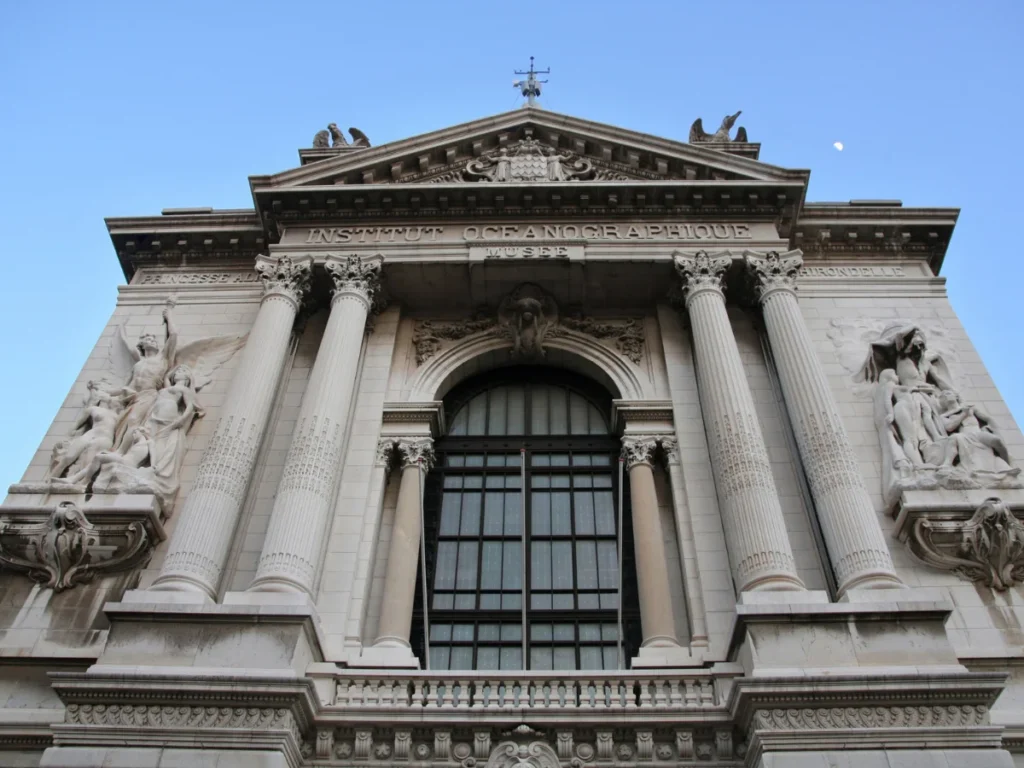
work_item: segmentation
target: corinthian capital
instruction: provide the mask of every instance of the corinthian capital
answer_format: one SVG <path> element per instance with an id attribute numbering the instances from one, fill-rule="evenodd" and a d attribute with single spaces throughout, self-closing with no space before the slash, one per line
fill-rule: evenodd
<path id="1" fill-rule="evenodd" d="M 706 251 L 700 251 L 693 255 L 674 254 L 674 263 L 677 274 L 682 278 L 684 298 L 687 303 L 696 294 L 703 291 L 710 290 L 722 295 L 722 277 L 731 264 L 732 258 L 728 252 L 710 254 Z"/>
<path id="2" fill-rule="evenodd" d="M 433 440 L 429 438 L 397 438 L 395 442 L 396 448 L 401 458 L 402 468 L 419 465 L 428 472 L 432 467 L 435 459 L 433 447 Z"/>
<path id="3" fill-rule="evenodd" d="M 783 254 L 773 251 L 763 255 L 752 251 L 745 251 L 744 258 L 748 271 L 754 278 L 756 291 L 759 299 L 763 301 L 768 295 L 777 290 L 786 290 L 792 292 L 796 291 L 796 281 L 803 264 L 802 254 L 801 250 L 793 250 Z"/>
<path id="4" fill-rule="evenodd" d="M 627 470 L 638 464 L 645 464 L 652 465 L 658 445 L 658 438 L 651 436 L 622 437 L 622 455 L 625 460 Z"/>
<path id="5" fill-rule="evenodd" d="M 299 305 L 310 289 L 312 273 L 312 257 L 293 258 L 285 255 L 275 259 L 264 255 L 257 258 L 256 268 L 264 287 L 264 295 L 282 295 Z"/>
<path id="6" fill-rule="evenodd" d="M 334 284 L 333 293 L 336 298 L 344 294 L 357 294 L 372 308 L 377 302 L 380 290 L 381 258 L 365 259 L 357 255 L 337 256 L 327 256 L 324 267 Z"/>

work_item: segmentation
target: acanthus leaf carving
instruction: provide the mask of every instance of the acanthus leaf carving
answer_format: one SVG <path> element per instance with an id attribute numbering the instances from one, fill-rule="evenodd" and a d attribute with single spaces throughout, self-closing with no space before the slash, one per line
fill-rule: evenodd
<path id="1" fill-rule="evenodd" d="M 489 317 L 479 317 L 479 318 L 461 321 L 423 321 L 417 324 L 413 337 L 413 343 L 416 355 L 417 365 L 422 365 L 440 351 L 444 341 L 456 341 L 471 335 L 491 330 L 497 325 L 497 319 Z"/>
<path id="2" fill-rule="evenodd" d="M 745 252 L 744 257 L 748 270 L 754 280 L 755 293 L 763 301 L 769 293 L 778 290 L 784 290 L 795 291 L 798 276 L 803 265 L 802 254 L 798 249 L 781 254 L 777 250 L 762 254 L 750 251 Z"/>
<path id="3" fill-rule="evenodd" d="M 564 327 L 598 339 L 609 339 L 614 341 L 617 350 L 625 357 L 638 366 L 643 359 L 644 335 L 643 320 L 638 318 L 631 318 L 621 322 L 602 322 L 593 318 L 571 317 L 563 317 L 560 324 Z"/>
<path id="4" fill-rule="evenodd" d="M 682 280 L 684 301 L 689 302 L 692 297 L 698 293 L 707 290 L 711 290 L 722 293 L 722 281 L 726 271 L 731 266 L 732 257 L 729 253 L 724 252 L 713 254 L 702 250 L 692 255 L 676 253 L 673 260 L 677 273 Z"/>
<path id="5" fill-rule="evenodd" d="M 257 260 L 255 268 L 263 284 L 266 295 L 279 294 L 287 297 L 297 304 L 301 303 L 303 298 L 309 293 L 312 281 L 312 258 L 295 259 L 284 255 L 276 259 L 265 257 L 261 257 Z"/>

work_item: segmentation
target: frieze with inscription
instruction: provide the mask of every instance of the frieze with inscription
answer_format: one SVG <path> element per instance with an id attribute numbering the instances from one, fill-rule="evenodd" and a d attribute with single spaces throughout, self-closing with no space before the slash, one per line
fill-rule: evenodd
<path id="1" fill-rule="evenodd" d="M 603 224 L 582 223 L 525 225 L 512 224 L 474 225 L 462 227 L 418 226 L 387 226 L 311 228 L 305 231 L 304 243 L 309 245 L 368 244 L 435 242 L 493 242 L 513 240 L 544 240 L 670 241 L 745 241 L 754 239 L 753 225 L 728 223 Z M 775 234 L 761 233 L 761 237 Z"/>
<path id="2" fill-rule="evenodd" d="M 134 284 L 139 285 L 204 285 L 257 283 L 260 275 L 254 271 L 239 271 L 237 272 L 170 273 L 142 273 Z"/>
<path id="3" fill-rule="evenodd" d="M 906 277 L 904 266 L 805 266 L 801 273 L 803 277 L 822 278 L 864 278 L 887 277 Z"/>

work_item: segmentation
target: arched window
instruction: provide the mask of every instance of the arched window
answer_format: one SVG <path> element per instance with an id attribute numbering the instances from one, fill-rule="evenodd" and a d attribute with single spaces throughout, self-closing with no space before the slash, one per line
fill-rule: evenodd
<path id="1" fill-rule="evenodd" d="M 622 589 L 623 658 L 635 655 L 640 637 L 628 509 L 624 509 L 624 579 L 619 579 L 618 441 L 611 435 L 609 421 L 611 399 L 608 393 L 584 378 L 543 368 L 521 367 L 477 377 L 452 390 L 445 402 L 450 418 L 448 434 L 436 444 L 437 465 L 428 478 L 425 497 L 428 611 L 424 612 L 420 584 L 412 642 L 422 661 L 425 654 L 424 621 L 428 624 L 430 669 L 620 669 L 619 604 Z"/>

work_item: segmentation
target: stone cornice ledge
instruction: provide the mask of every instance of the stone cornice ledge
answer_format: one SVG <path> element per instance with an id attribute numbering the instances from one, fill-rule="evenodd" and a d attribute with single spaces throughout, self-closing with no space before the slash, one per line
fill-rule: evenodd
<path id="1" fill-rule="evenodd" d="M 442 401 L 421 401 L 417 402 L 385 402 L 383 408 L 382 423 L 389 425 L 429 425 L 430 435 L 435 438 L 445 434 L 446 428 L 444 405 Z"/>
<path id="2" fill-rule="evenodd" d="M 758 765 L 763 752 L 835 749 L 838 743 L 845 749 L 919 748 L 926 741 L 930 748 L 1002 748 L 1002 727 L 989 725 L 989 709 L 1004 688 L 1008 676 L 1004 673 L 976 673 L 934 674 L 923 673 L 870 678 L 859 675 L 794 678 L 744 678 L 735 682 L 727 705 L 739 729 L 747 734 L 748 746 L 745 761 L 748 766 Z"/>
<path id="3" fill-rule="evenodd" d="M 105 672 L 100 666 L 87 673 L 51 673 L 52 686 L 66 706 L 66 721 L 53 725 L 54 745 L 85 746 L 194 747 L 197 742 L 213 748 L 238 749 L 273 749 L 283 751 L 288 765 L 300 764 L 303 741 L 311 729 L 318 706 L 315 689 L 310 679 L 266 677 L 251 675 L 197 674 L 195 668 L 152 674 L 138 668 Z"/>
<path id="4" fill-rule="evenodd" d="M 635 400 L 615 399 L 612 404 L 612 414 L 613 430 L 618 433 L 628 429 L 634 431 L 654 432 L 670 434 L 674 431 L 673 409 L 671 400 Z"/>

